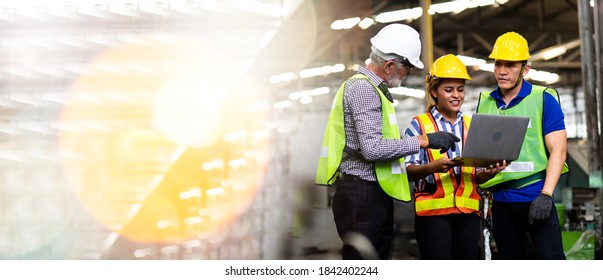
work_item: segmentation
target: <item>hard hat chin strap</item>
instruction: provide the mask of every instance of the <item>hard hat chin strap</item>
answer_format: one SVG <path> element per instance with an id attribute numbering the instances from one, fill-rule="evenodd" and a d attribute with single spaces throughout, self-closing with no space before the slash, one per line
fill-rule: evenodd
<path id="1" fill-rule="evenodd" d="M 516 81 L 515 85 L 510 89 L 513 89 L 519 85 L 519 84 L 523 79 L 523 71 L 525 68 L 526 63 L 524 62 L 522 62 L 522 67 L 521 65 L 520 73 L 517 80 Z"/>

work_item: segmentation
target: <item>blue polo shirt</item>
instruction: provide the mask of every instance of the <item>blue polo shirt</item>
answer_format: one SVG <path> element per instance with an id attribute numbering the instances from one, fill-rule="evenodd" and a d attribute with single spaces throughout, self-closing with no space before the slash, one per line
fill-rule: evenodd
<path id="1" fill-rule="evenodd" d="M 543 136 L 555 131 L 565 130 L 564 115 L 560 104 L 555 97 L 549 94 L 544 94 L 543 126 Z M 544 178 L 542 180 L 518 189 L 506 189 L 492 192 L 492 194 L 495 201 L 510 202 L 531 202 L 540 194 L 544 184 Z M 532 84 L 524 80 L 523 81 L 522 86 L 518 95 L 507 105 L 503 100 L 500 93 L 500 87 L 490 93 L 490 96 L 496 100 L 497 107 L 501 108 L 502 107 L 511 108 L 520 104 L 523 99 L 531 93 L 532 88 Z"/>

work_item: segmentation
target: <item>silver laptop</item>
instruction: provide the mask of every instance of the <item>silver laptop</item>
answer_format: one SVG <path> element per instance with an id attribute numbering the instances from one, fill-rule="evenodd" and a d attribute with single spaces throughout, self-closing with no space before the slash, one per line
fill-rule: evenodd
<path id="1" fill-rule="evenodd" d="M 462 161 L 462 165 L 480 167 L 484 167 L 501 162 L 504 160 L 508 163 L 517 159 L 519 156 L 529 122 L 529 117 L 507 116 L 474 113 L 461 156 L 452 160 Z"/>

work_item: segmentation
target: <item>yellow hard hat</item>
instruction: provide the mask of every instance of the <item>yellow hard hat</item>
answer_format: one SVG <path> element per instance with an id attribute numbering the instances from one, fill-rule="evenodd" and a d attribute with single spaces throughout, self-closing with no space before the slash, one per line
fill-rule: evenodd
<path id="1" fill-rule="evenodd" d="M 525 38 L 519 34 L 515 32 L 507 32 L 497 38 L 492 51 L 489 58 L 494 59 L 510 61 L 527 61 L 530 57 L 528 44 Z"/>
<path id="2" fill-rule="evenodd" d="M 456 56 L 452 54 L 448 54 L 441 57 L 434 61 L 426 78 L 426 82 L 429 82 L 429 80 L 437 78 L 439 79 L 444 78 L 456 78 L 460 79 L 471 80 L 471 78 L 468 73 L 466 67 L 462 61 Z"/>

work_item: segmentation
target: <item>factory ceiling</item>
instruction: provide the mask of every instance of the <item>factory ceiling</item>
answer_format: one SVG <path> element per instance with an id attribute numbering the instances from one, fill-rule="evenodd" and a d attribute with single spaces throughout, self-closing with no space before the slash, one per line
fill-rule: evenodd
<path id="1" fill-rule="evenodd" d="M 505 32 L 512 31 L 518 32 L 528 40 L 532 57 L 532 69 L 558 74 L 559 78 L 553 83 L 557 87 L 580 87 L 582 83 L 579 27 L 577 0 L 553 1 L 511 0 L 509 1 L 489 1 L 497 4 L 471 8 L 467 8 L 459 12 L 436 13 L 431 16 L 433 41 L 433 59 L 445 54 L 451 53 L 486 60 L 497 37 Z M 348 67 L 353 64 L 362 64 L 370 52 L 369 38 L 387 23 L 374 22 L 370 27 L 363 29 L 357 25 L 349 29 L 334 30 L 329 27 L 336 20 L 355 18 L 353 17 L 378 19 L 381 14 L 394 11 L 415 9 L 421 7 L 422 1 L 357 1 L 336 0 L 332 1 L 312 1 L 316 16 L 316 38 L 314 42 L 306 41 L 294 46 L 299 54 L 311 49 L 307 65 L 297 65 L 298 68 L 308 68 L 343 63 Z M 470 74 L 473 78 L 471 85 L 490 87 L 494 82 L 491 73 L 469 66 Z M 395 22 L 408 24 L 421 32 L 425 51 L 429 51 L 428 43 L 421 16 Z M 422 87 L 422 79 L 425 71 L 415 71 L 405 85 L 413 87 Z M 335 79 L 315 80 L 316 85 L 332 82 L 335 87 L 348 73 Z M 447 0 L 441 1 L 431 1 L 432 5 L 444 4 L 452 2 Z M 281 37 L 288 41 L 295 41 L 292 37 L 286 33 Z M 302 20 L 308 18 L 303 9 L 299 9 Z M 551 49 L 558 52 L 551 57 L 547 57 Z M 304 80 L 305 85 L 311 87 L 313 82 Z M 300 19 L 292 17 L 290 23 Z M 299 87 L 299 83 L 295 83 L 293 87 Z"/>

